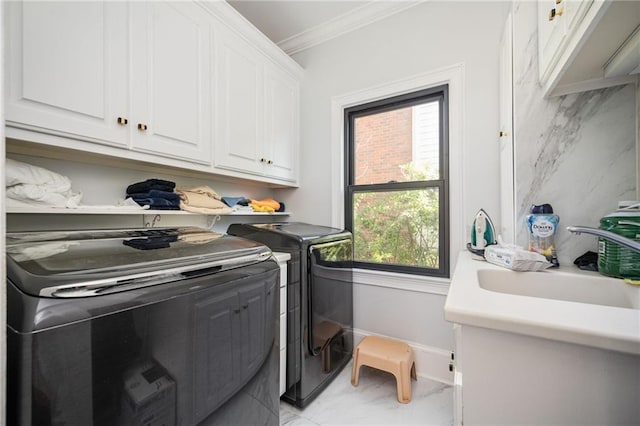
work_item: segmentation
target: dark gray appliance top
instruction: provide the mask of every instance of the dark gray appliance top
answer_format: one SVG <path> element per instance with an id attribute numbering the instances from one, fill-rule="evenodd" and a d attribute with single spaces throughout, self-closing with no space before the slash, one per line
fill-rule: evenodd
<path id="1" fill-rule="evenodd" d="M 351 232 L 335 228 L 298 222 L 281 222 L 283 223 L 247 224 L 231 224 L 227 231 L 230 234 L 246 238 L 266 244 L 273 250 L 298 250 L 303 247 L 318 243 L 352 238 Z"/>
<path id="2" fill-rule="evenodd" d="M 206 270 L 210 273 L 254 263 L 268 259 L 272 253 L 264 245 L 241 238 L 216 233 L 196 227 L 155 228 L 120 230 L 99 230 L 7 233 L 7 277 L 24 292 L 35 296 L 56 297 L 79 297 L 96 296 L 181 279 L 197 270 Z"/>

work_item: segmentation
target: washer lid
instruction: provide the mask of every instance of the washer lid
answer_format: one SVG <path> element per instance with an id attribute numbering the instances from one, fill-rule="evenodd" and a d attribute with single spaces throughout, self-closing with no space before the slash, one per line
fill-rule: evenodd
<path id="1" fill-rule="evenodd" d="M 271 255 L 270 250 L 261 244 L 236 237 L 216 233 L 196 227 L 120 230 L 7 233 L 7 272 L 9 279 L 26 293 L 38 296 L 61 297 L 80 297 L 93 296 L 178 280 L 204 269 L 211 273 L 265 260 Z"/>

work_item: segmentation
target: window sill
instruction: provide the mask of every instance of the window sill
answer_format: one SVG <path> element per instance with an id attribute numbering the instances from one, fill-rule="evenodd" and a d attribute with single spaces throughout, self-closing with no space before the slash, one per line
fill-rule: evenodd
<path id="1" fill-rule="evenodd" d="M 353 280 L 354 284 L 376 286 L 414 292 L 435 294 L 446 296 L 448 293 L 450 279 L 446 279 L 419 275 L 404 274 L 388 272 L 359 269 L 354 269 L 353 274 Z"/>

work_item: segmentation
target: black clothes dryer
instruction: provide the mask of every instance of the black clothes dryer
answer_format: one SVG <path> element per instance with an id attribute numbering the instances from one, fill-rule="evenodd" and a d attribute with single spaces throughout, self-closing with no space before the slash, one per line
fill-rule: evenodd
<path id="1" fill-rule="evenodd" d="M 279 355 L 277 339 L 279 327 L 279 268 L 267 247 L 252 241 L 189 227 L 181 228 L 21 233 L 7 234 L 7 336 L 8 341 L 7 392 L 7 425 L 160 425 L 279 424 Z"/>
<path id="2" fill-rule="evenodd" d="M 351 359 L 353 346 L 352 234 L 347 231 L 328 227 L 295 222 L 265 224 L 233 224 L 228 227 L 228 233 L 266 244 L 274 251 L 291 253 L 291 259 L 288 264 L 287 307 L 287 390 L 281 399 L 304 408 L 330 383 Z"/>

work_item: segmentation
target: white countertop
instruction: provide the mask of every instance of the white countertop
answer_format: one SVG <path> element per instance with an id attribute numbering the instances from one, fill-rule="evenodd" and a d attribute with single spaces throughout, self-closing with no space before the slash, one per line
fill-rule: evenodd
<path id="1" fill-rule="evenodd" d="M 476 260 L 472 254 L 464 250 L 459 256 L 445 305 L 445 320 L 452 322 L 539 337 L 634 354 L 640 354 L 640 309 L 625 308 L 517 295 L 487 290 L 481 287 L 477 278 L 479 269 L 496 269 L 513 273 L 516 280 L 518 274 L 541 274 L 539 278 L 544 279 L 544 274 L 565 273 L 591 275 L 599 273 L 582 271 L 573 266 L 563 267 L 559 270 L 549 270 L 542 272 L 513 272 L 482 260 Z"/>

